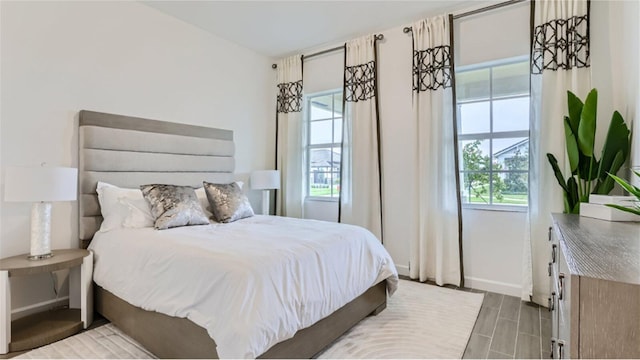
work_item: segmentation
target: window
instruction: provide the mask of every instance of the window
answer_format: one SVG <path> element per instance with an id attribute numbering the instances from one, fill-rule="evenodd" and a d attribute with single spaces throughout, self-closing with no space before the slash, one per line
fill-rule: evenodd
<path id="1" fill-rule="evenodd" d="M 462 201 L 468 208 L 477 205 L 516 206 L 528 206 L 529 150 L 529 64 L 528 60 L 504 62 L 487 66 L 470 66 L 456 70 L 456 92 L 458 135 Z"/>
<path id="2" fill-rule="evenodd" d="M 342 106 L 343 100 L 342 89 L 328 92 L 313 94 L 306 96 L 305 117 L 308 123 L 307 146 L 307 174 L 308 178 L 307 197 L 331 200 L 337 200 L 339 195 L 341 153 L 342 133 Z"/>

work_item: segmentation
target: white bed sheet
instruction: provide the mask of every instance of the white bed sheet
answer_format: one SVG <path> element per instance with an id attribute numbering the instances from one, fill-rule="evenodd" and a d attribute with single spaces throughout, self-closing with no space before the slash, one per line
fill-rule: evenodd
<path id="1" fill-rule="evenodd" d="M 275 344 L 292 337 L 296 331 L 310 326 L 357 297 L 370 287 L 386 279 L 390 295 L 397 287 L 397 272 L 389 254 L 370 232 L 360 227 L 334 223 L 272 216 L 256 216 L 232 223 L 184 227 L 159 231 L 151 229 L 120 229 L 96 233 L 90 247 L 94 254 L 94 281 L 100 286 L 135 306 L 177 317 L 185 317 L 206 329 L 216 343 L 219 358 L 255 358 Z"/>

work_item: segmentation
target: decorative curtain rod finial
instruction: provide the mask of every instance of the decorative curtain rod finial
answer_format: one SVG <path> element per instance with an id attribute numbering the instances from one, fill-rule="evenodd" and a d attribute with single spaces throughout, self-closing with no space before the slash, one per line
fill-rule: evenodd
<path id="1" fill-rule="evenodd" d="M 406 33 L 404 34 L 412 32 L 412 28 L 410 27 L 404 27 L 403 29 L 403 33 Z"/>
<path id="2" fill-rule="evenodd" d="M 272 64 L 272 69 L 276 69 L 277 68 L 277 64 Z"/>

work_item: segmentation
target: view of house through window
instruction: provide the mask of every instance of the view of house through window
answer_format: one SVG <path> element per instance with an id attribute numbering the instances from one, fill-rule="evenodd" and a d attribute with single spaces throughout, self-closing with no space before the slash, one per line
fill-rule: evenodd
<path id="1" fill-rule="evenodd" d="M 474 66 L 456 70 L 456 92 L 458 133 L 462 202 L 470 204 L 526 206 L 528 202 L 529 146 L 529 61 L 506 62 L 485 66 Z"/>
<path id="2" fill-rule="evenodd" d="M 307 197 L 319 197 L 327 199 L 337 199 L 339 194 L 341 154 L 342 130 L 342 90 L 306 95 L 306 111 L 305 115 L 308 122 L 307 166 L 308 180 Z"/>

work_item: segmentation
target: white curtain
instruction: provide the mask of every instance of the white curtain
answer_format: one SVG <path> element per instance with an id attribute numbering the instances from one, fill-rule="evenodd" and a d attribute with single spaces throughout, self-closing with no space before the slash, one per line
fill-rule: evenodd
<path id="1" fill-rule="evenodd" d="M 445 16 L 439 16 L 417 22 L 412 26 L 413 42 L 413 114 L 417 124 L 418 156 L 418 238 L 412 239 L 410 248 L 411 254 L 410 277 L 422 281 L 433 278 L 438 285 L 449 284 L 461 285 L 463 281 L 461 263 L 461 219 L 458 186 L 458 170 L 456 157 L 455 124 L 453 117 L 451 52 L 449 23 Z"/>
<path id="2" fill-rule="evenodd" d="M 300 54 L 280 60 L 277 66 L 277 133 L 276 156 L 276 168 L 280 170 L 281 178 L 281 188 L 277 191 L 276 202 L 276 214 L 282 216 L 303 218 L 303 193 L 305 177 L 303 169 L 304 159 L 304 130 L 302 115 L 302 96 L 303 92 L 302 77 L 302 62 Z"/>
<path id="3" fill-rule="evenodd" d="M 535 1 L 534 36 L 531 70 L 530 174 L 529 205 L 529 234 L 524 247 L 522 300 L 531 300 L 546 305 L 546 296 L 549 292 L 549 282 L 547 267 L 549 254 L 548 233 L 551 222 L 550 213 L 563 211 L 563 194 L 545 155 L 552 152 L 558 160 L 560 167 L 567 170 L 563 118 L 568 113 L 567 104 L 567 90 L 584 99 L 591 88 L 591 75 L 589 63 L 588 2 L 584 0 Z"/>
<path id="4" fill-rule="evenodd" d="M 382 242 L 382 216 L 379 130 L 376 88 L 377 84 L 375 35 L 369 35 L 346 43 L 344 86 L 345 113 L 343 127 L 339 222 L 362 226 L 372 232 Z"/>

